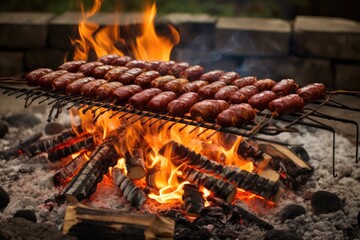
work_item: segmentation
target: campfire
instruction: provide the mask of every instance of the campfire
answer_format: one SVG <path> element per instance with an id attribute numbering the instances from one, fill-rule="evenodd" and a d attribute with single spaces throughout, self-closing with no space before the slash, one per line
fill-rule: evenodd
<path id="1" fill-rule="evenodd" d="M 3 86 L 7 94 L 19 97 L 25 96 L 25 106 L 46 101 L 51 105 L 48 120 L 56 119 L 65 109 L 70 112 L 72 127 L 57 135 L 45 138 L 37 133 L 3 152 L 2 156 L 8 159 L 21 155 L 32 158 L 45 152 L 49 161 L 56 164 L 56 171 L 52 179 L 59 192 L 55 202 L 69 204 L 64 223 L 64 232 L 75 234 L 86 229 L 81 223 L 115 232 L 119 225 L 123 232 L 133 237 L 146 236 L 150 238 L 173 237 L 174 223 L 164 216 L 174 219 L 179 226 L 183 222 L 192 222 L 204 216 L 226 215 L 225 220 L 234 224 L 252 224 L 269 231 L 273 226 L 257 217 L 249 211 L 233 202 L 239 201 L 246 203 L 255 202 L 267 208 L 274 208 L 284 192 L 296 191 L 305 184 L 313 172 L 305 149 L 273 138 L 282 133 L 297 133 L 297 127 L 307 126 L 333 132 L 333 173 L 335 177 L 335 130 L 319 120 L 327 119 L 351 123 L 358 127 L 354 121 L 320 113 L 322 106 L 336 107 L 359 111 L 331 99 L 334 94 L 358 94 L 350 92 L 326 90 L 324 84 L 316 83 L 301 87 L 292 78 L 277 82 L 220 70 L 205 72 L 202 66 L 170 60 L 171 50 L 180 40 L 176 29 L 168 25 L 169 36 L 158 36 L 154 26 L 156 11 L 155 3 L 148 7 L 143 15 L 144 23 L 138 36 L 130 40 L 120 39 L 117 25 L 102 27 L 88 21 L 100 10 L 101 1 L 96 1 L 89 11 L 82 9 L 83 17 L 79 25 L 79 39 L 72 39 L 74 51 L 66 57 L 67 61 L 56 70 L 42 68 L 30 72 L 25 79 L 30 87 L 23 89 Z M 85 202 L 105 184 L 111 180 L 131 206 L 140 212 L 151 205 L 162 216 L 130 213 L 122 215 L 106 210 L 96 210 L 76 204 Z M 124 53 L 121 49 L 130 49 L 131 57 Z M 95 53 L 97 59 L 93 61 L 90 56 Z M 153 227 L 150 223 L 164 227 Z M 130 234 L 133 228 L 138 230 Z"/>

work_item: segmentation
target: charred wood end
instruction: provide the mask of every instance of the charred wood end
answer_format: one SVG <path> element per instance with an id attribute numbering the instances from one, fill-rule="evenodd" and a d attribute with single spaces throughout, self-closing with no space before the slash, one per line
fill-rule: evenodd
<path id="1" fill-rule="evenodd" d="M 147 199 L 146 195 L 143 190 L 139 188 L 133 183 L 131 179 L 126 176 L 119 168 L 114 168 L 112 174 L 113 172 L 113 181 L 119 188 L 122 192 L 124 196 L 129 202 L 132 206 L 138 208 L 136 209 L 140 209 L 146 200 Z"/>
<path id="2" fill-rule="evenodd" d="M 90 158 L 83 166 L 80 170 L 63 191 L 62 194 L 66 196 L 68 202 L 75 203 L 89 197 L 96 189 L 97 184 L 102 180 L 104 174 L 108 173 L 108 168 L 115 165 L 119 156 L 114 146 L 110 140 L 104 142 L 96 147 L 96 148 L 91 155 Z"/>
<path id="3" fill-rule="evenodd" d="M 73 176 L 77 174 L 77 173 L 86 161 L 86 159 L 83 154 L 81 154 L 70 162 L 65 166 L 56 172 L 53 177 L 53 181 L 56 187 L 57 186 L 62 185 L 70 181 Z"/>
<path id="4" fill-rule="evenodd" d="M 197 187 L 191 184 L 185 184 L 183 188 L 184 191 L 183 196 L 183 207 L 186 213 L 190 216 L 195 217 L 199 216 L 201 212 L 204 208 L 204 204 L 203 193 L 199 192 Z"/>
<path id="5" fill-rule="evenodd" d="M 128 151 L 125 155 L 125 159 L 127 172 L 127 176 L 131 179 L 140 179 L 144 177 L 145 177 L 146 172 L 145 171 L 145 163 L 142 150 L 140 149 L 134 149 L 131 154 Z"/>

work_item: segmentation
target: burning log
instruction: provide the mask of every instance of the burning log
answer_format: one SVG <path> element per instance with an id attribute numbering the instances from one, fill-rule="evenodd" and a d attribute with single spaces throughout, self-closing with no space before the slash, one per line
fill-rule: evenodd
<path id="1" fill-rule="evenodd" d="M 145 213 L 132 213 L 107 209 L 98 209 L 90 208 L 80 204 L 72 206 L 68 205 L 66 209 L 63 228 L 63 233 L 83 239 L 173 239 L 175 224 L 173 220 L 157 215 Z"/>
<path id="2" fill-rule="evenodd" d="M 192 168 L 186 167 L 188 168 L 182 169 L 182 171 L 186 179 L 191 182 L 197 186 L 202 186 L 211 191 L 217 196 L 227 201 L 227 202 L 231 202 L 234 198 L 236 194 L 236 187 L 228 182 L 216 178 L 205 173 L 200 172 Z"/>
<path id="3" fill-rule="evenodd" d="M 256 143 L 252 141 L 251 142 L 244 139 L 243 139 L 239 145 L 237 150 L 236 151 L 238 155 L 239 156 L 244 159 L 248 159 L 252 161 L 255 165 L 261 168 L 267 165 L 267 164 L 270 159 L 270 157 L 265 154 L 261 151 L 259 149 L 256 145 Z"/>
<path id="4" fill-rule="evenodd" d="M 53 179 L 55 186 L 63 185 L 70 181 L 71 178 L 76 175 L 76 174 L 80 169 L 86 161 L 86 159 L 84 156 L 84 154 L 81 154 L 70 162 L 65 166 L 59 170 L 59 171 L 54 174 Z"/>
<path id="5" fill-rule="evenodd" d="M 125 155 L 125 160 L 127 172 L 127 176 L 131 179 L 140 179 L 144 177 L 145 177 L 146 172 L 145 171 L 145 163 L 143 155 L 143 150 L 139 148 L 137 148 L 132 151 L 132 153 L 128 152 Z"/>
<path id="6" fill-rule="evenodd" d="M 184 191 L 183 196 L 183 207 L 188 216 L 197 217 L 201 212 L 204 208 L 204 202 L 203 195 L 200 191 L 199 192 L 197 187 L 191 184 L 185 184 L 183 188 Z"/>
<path id="7" fill-rule="evenodd" d="M 219 176 L 223 179 L 235 184 L 240 188 L 244 190 L 248 191 L 261 196 L 265 198 L 276 202 L 282 192 L 278 186 L 277 182 L 273 182 L 256 174 L 240 169 L 234 166 L 227 166 L 220 164 L 205 157 L 200 155 L 186 147 L 173 141 L 170 141 L 162 147 L 159 151 L 160 155 L 166 156 L 165 151 L 167 149 L 171 149 L 170 160 L 179 165 L 180 164 L 185 163 L 198 169 L 210 174 L 214 174 Z"/>
<path id="8" fill-rule="evenodd" d="M 260 150 L 265 152 L 271 156 L 272 160 L 270 161 L 270 165 L 279 172 L 283 181 L 292 188 L 296 189 L 299 185 L 304 183 L 312 173 L 312 168 L 296 154 L 286 147 L 277 144 L 269 143 L 260 143 L 259 146 Z"/>
<path id="9" fill-rule="evenodd" d="M 29 142 L 24 150 L 24 152 L 30 157 L 32 157 L 43 152 L 47 152 L 51 150 L 57 146 L 57 145 L 65 142 L 68 140 L 77 136 L 77 132 L 78 133 L 84 132 L 81 126 L 77 126 L 75 130 L 73 129 L 69 129 L 64 131 L 58 135 L 53 136 L 49 138 L 43 139 L 34 143 L 30 145 L 29 146 Z"/>
<path id="10" fill-rule="evenodd" d="M 5 159 L 8 160 L 13 157 L 16 156 L 17 156 L 23 152 L 26 152 L 27 148 L 27 146 L 39 140 L 42 136 L 42 132 L 38 132 L 34 134 L 21 140 L 20 142 L 6 150 L 0 152 L 0 157 Z"/>
<path id="11" fill-rule="evenodd" d="M 56 149 L 48 153 L 48 158 L 51 162 L 55 162 L 60 160 L 70 155 L 81 151 L 85 149 L 90 149 L 93 147 L 94 143 L 94 141 L 93 136 L 87 136 L 87 137 L 83 139 L 68 146 L 63 147 L 58 149 Z"/>
<path id="12" fill-rule="evenodd" d="M 138 209 L 140 209 L 146 200 L 147 199 L 146 195 L 143 191 L 143 190 L 139 188 L 118 168 L 113 168 L 112 175 L 113 173 L 113 182 L 119 187 L 123 194 L 126 199 L 130 202 L 131 206 L 135 207 Z"/>
<path id="13" fill-rule="evenodd" d="M 119 156 L 113 144 L 114 140 L 118 139 L 113 137 L 109 138 L 95 148 L 89 159 L 83 166 L 77 174 L 63 191 L 62 193 L 66 198 L 68 202 L 75 203 L 89 197 L 96 189 L 97 183 L 101 181 L 104 174 L 108 172 L 108 167 L 116 165 Z"/>

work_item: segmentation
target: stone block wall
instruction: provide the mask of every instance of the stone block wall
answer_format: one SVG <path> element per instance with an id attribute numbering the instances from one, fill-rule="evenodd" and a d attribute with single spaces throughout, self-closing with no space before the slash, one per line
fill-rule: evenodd
<path id="1" fill-rule="evenodd" d="M 181 39 L 180 44 L 174 48 L 171 59 L 202 65 L 208 70 L 217 69 L 234 70 L 243 75 L 255 75 L 260 78 L 267 77 L 277 80 L 284 78 L 293 78 L 304 85 L 311 82 L 323 82 L 330 88 L 354 90 L 360 90 L 360 23 L 351 20 L 321 17 L 311 17 L 299 16 L 293 21 L 286 21 L 278 19 L 242 18 L 215 17 L 204 14 L 194 14 L 172 13 L 157 20 L 157 27 L 160 33 L 166 33 L 168 23 L 172 24 L 179 32 Z M 72 49 L 70 38 L 78 37 L 77 26 L 82 14 L 76 12 L 67 12 L 58 16 L 48 13 L 0 13 L 0 76 L 12 76 L 26 72 L 39 67 L 47 67 L 54 68 L 63 62 L 66 54 L 71 54 Z M 120 34 L 122 38 L 128 39 L 137 34 L 141 22 L 136 14 L 123 14 L 118 16 L 111 13 L 101 13 L 91 19 L 102 26 L 113 24 L 116 18 L 121 27 Z"/>

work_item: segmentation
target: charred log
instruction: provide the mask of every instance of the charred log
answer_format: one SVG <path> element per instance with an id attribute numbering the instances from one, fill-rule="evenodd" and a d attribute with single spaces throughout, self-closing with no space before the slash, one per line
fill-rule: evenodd
<path id="1" fill-rule="evenodd" d="M 185 163 L 195 168 L 210 174 L 216 175 L 223 179 L 235 184 L 238 187 L 242 189 L 253 193 L 261 196 L 265 198 L 276 202 L 281 192 L 277 182 L 273 182 L 256 174 L 243 170 L 239 169 L 238 167 L 219 164 L 216 162 L 206 158 L 184 146 L 173 141 L 171 141 L 163 146 L 160 150 L 159 153 L 164 156 L 170 156 L 170 160 L 179 165 Z M 168 149 L 172 150 L 170 154 L 164 154 Z"/>
<path id="2" fill-rule="evenodd" d="M 20 142 L 6 150 L 0 152 L 0 157 L 8 160 L 23 153 L 23 152 L 27 153 L 27 146 L 28 146 L 39 140 L 42 136 L 42 132 L 38 132 L 34 134 L 21 140 Z"/>
<path id="3" fill-rule="evenodd" d="M 108 172 L 108 168 L 115 165 L 119 156 L 112 142 L 116 139 L 110 138 L 105 141 L 101 144 L 97 146 L 91 155 L 89 160 L 85 163 L 78 173 L 63 191 L 62 195 L 66 196 L 67 202 L 75 203 L 89 197 L 96 189 L 97 184 L 102 180 L 104 174 Z"/>
<path id="4" fill-rule="evenodd" d="M 217 196 L 227 201 L 227 202 L 231 202 L 234 198 L 236 194 L 236 187 L 228 182 L 214 177 L 209 175 L 205 173 L 200 172 L 192 168 L 186 167 L 188 168 L 182 169 L 182 171 L 186 179 L 197 186 L 202 186 L 211 191 Z"/>
<path id="5" fill-rule="evenodd" d="M 72 145 L 61 147 L 63 148 L 56 149 L 48 153 L 48 158 L 51 162 L 55 162 L 61 160 L 61 159 L 71 155 L 72 154 L 79 152 L 86 149 L 90 149 L 93 148 L 94 142 L 94 140 L 92 136 L 87 136 L 87 137 L 77 142 L 70 144 Z"/>
<path id="6" fill-rule="evenodd" d="M 146 200 L 147 199 L 146 195 L 143 191 L 143 190 L 138 187 L 133 183 L 131 179 L 130 179 L 118 168 L 113 168 L 113 181 L 119 188 L 122 192 L 124 196 L 129 202 L 132 206 L 138 208 L 136 209 L 140 209 Z"/>
<path id="7" fill-rule="evenodd" d="M 53 181 L 56 186 L 63 185 L 69 182 L 73 176 L 75 176 L 80 169 L 86 161 L 86 159 L 84 156 L 84 154 L 81 154 L 70 162 L 65 166 L 55 173 L 53 177 Z"/>
<path id="8" fill-rule="evenodd" d="M 98 209 L 90 208 L 80 204 L 72 206 L 68 205 L 66 209 L 63 229 L 63 233 L 83 239 L 165 239 L 172 239 L 174 234 L 175 223 L 173 220 L 157 215 L 145 213 L 132 213 L 107 209 Z"/>
<path id="9" fill-rule="evenodd" d="M 79 133 L 83 132 L 83 129 L 79 126 L 74 129 L 69 129 L 64 131 L 58 135 L 53 136 L 49 138 L 43 139 L 34 143 L 30 145 L 28 144 L 24 150 L 25 153 L 30 157 L 32 157 L 43 152 L 48 152 L 54 148 L 59 144 L 63 143 L 70 139 L 74 138 L 78 135 L 76 134 Z"/>
<path id="10" fill-rule="evenodd" d="M 131 179 L 140 179 L 144 177 L 145 177 L 145 163 L 143 155 L 143 150 L 139 148 L 135 148 L 131 153 L 127 152 L 125 155 L 125 160 L 127 172 L 127 176 Z"/>
<path id="11" fill-rule="evenodd" d="M 285 182 L 285 184 L 289 186 L 294 189 L 295 189 L 305 182 L 312 173 L 312 168 L 308 164 L 308 163 L 303 160 L 296 154 L 288 148 L 277 144 L 269 143 L 262 143 L 258 145 L 260 149 L 265 152 L 272 157 L 270 164 L 271 167 L 279 172 L 281 176 L 281 180 Z"/>
<path id="12" fill-rule="evenodd" d="M 256 145 L 256 143 L 252 141 L 248 141 L 244 139 L 243 139 L 239 145 L 236 151 L 237 153 L 241 158 L 250 160 L 257 166 L 266 165 L 267 163 L 267 159 L 263 152 L 259 150 L 259 149 Z"/>
<path id="13" fill-rule="evenodd" d="M 183 206 L 184 210 L 189 216 L 196 217 L 199 215 L 204 208 L 204 204 L 203 193 L 199 192 L 197 187 L 191 184 L 185 184 L 183 188 L 184 191 L 183 196 Z"/>

